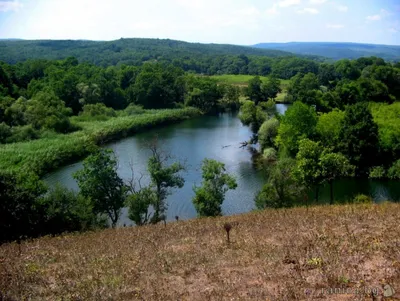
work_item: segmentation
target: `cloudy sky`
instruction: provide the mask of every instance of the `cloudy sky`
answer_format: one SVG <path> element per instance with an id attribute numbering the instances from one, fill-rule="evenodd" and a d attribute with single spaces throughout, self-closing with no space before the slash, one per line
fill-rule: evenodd
<path id="1" fill-rule="evenodd" d="M 359 42 L 400 45 L 400 0 L 0 0 L 0 38 L 47 39 L 76 39 L 109 40 L 132 37 L 167 38 L 193 42 L 242 44 L 247 45 L 262 42 L 321 41 Z"/>

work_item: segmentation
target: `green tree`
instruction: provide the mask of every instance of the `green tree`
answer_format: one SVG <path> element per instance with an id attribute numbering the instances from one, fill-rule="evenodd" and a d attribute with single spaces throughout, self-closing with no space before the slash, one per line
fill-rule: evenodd
<path id="1" fill-rule="evenodd" d="M 307 188 L 310 189 L 315 185 L 315 200 L 318 201 L 319 193 L 319 187 L 322 182 L 322 178 L 320 166 L 320 157 L 323 151 L 323 148 L 319 142 L 315 142 L 308 139 L 304 139 L 299 142 L 299 150 L 296 156 L 296 164 L 295 175 L 299 182 Z"/>
<path id="2" fill-rule="evenodd" d="M 112 150 L 106 149 L 102 149 L 86 158 L 83 163 L 83 169 L 78 171 L 74 174 L 74 178 L 77 180 L 82 196 L 91 200 L 94 212 L 98 214 L 107 214 L 113 227 L 115 227 L 117 223 L 126 197 L 127 187 L 117 173 L 117 162 Z"/>
<path id="3" fill-rule="evenodd" d="M 171 193 L 171 188 L 182 188 L 184 184 L 184 178 L 179 173 L 185 169 L 184 165 L 179 162 L 175 162 L 169 165 L 166 163 L 170 157 L 158 148 L 157 141 L 154 141 L 150 146 L 151 155 L 148 161 L 148 170 L 150 174 L 151 183 L 155 189 L 156 198 L 153 205 L 154 209 L 154 213 L 151 219 L 151 223 L 156 223 L 166 219 L 166 212 L 167 208 L 166 201 L 167 196 Z"/>
<path id="4" fill-rule="evenodd" d="M 324 182 L 328 183 L 330 186 L 330 202 L 332 205 L 334 201 L 333 192 L 333 181 L 341 177 L 350 176 L 354 175 L 354 166 L 350 164 L 348 159 L 343 155 L 339 153 L 332 153 L 325 151 L 321 154 L 320 161 L 320 168 L 321 176 Z"/>
<path id="5" fill-rule="evenodd" d="M 195 195 L 192 201 L 199 216 L 217 216 L 221 215 L 221 206 L 225 198 L 226 192 L 231 189 L 236 189 L 237 185 L 236 179 L 227 173 L 224 164 L 215 160 L 207 158 L 203 160 L 202 167 L 202 176 L 203 180 L 201 186 L 194 186 Z"/>
<path id="6" fill-rule="evenodd" d="M 261 88 L 262 93 L 263 97 L 263 100 L 267 100 L 270 99 L 274 100 L 277 96 L 277 94 L 281 92 L 280 81 L 279 79 L 271 75 L 272 76 L 269 76 L 266 82 L 262 83 Z"/>
<path id="7" fill-rule="evenodd" d="M 242 123 L 245 125 L 251 126 L 253 133 L 257 133 L 260 128 L 260 127 L 266 119 L 267 115 L 262 109 L 261 107 L 256 105 L 253 101 L 246 101 L 241 107 L 239 117 Z"/>
<path id="8" fill-rule="evenodd" d="M 259 76 L 257 76 L 249 80 L 247 89 L 246 93 L 247 95 L 256 105 L 260 102 L 264 100 L 265 100 L 261 87 L 262 82 Z"/>
<path id="9" fill-rule="evenodd" d="M 44 184 L 36 175 L 30 174 L 17 174 L 1 172 L 0 177 L 0 243 L 7 241 L 19 240 L 25 237 L 30 237 L 42 234 L 40 226 L 42 217 L 44 212 L 41 209 L 38 199 L 46 192 L 46 188 Z"/>
<path id="10" fill-rule="evenodd" d="M 367 103 L 359 103 L 346 107 L 345 114 L 339 136 L 340 143 L 339 148 L 342 153 L 348 157 L 352 165 L 356 165 L 356 175 L 362 175 L 367 173 L 370 167 L 378 165 L 376 163 L 379 153 L 378 127 L 374 121 L 369 109 Z"/>
<path id="11" fill-rule="evenodd" d="M 315 109 L 304 104 L 300 102 L 295 102 L 286 112 L 282 117 L 280 121 L 280 125 L 278 131 L 278 135 L 276 139 L 276 143 L 281 147 L 285 148 L 293 155 L 297 154 L 298 149 L 298 145 L 300 140 L 306 138 L 312 138 L 315 134 L 315 130 L 317 122 L 317 117 Z"/>
<path id="12" fill-rule="evenodd" d="M 64 232 L 81 231 L 92 229 L 101 225 L 101 223 L 97 216 L 93 211 L 93 205 L 90 200 L 58 184 L 48 192 L 41 200 L 41 205 L 46 208 L 46 214 L 42 217 L 42 221 L 50 234 L 59 234 Z"/>
<path id="13" fill-rule="evenodd" d="M 336 150 L 340 142 L 340 138 L 339 137 L 342 126 L 342 123 L 344 119 L 345 112 L 335 109 L 330 112 L 319 115 L 318 120 L 316 127 L 317 135 L 319 139 L 322 143 L 322 145 L 330 147 Z"/>
<path id="14" fill-rule="evenodd" d="M 273 147 L 275 144 L 275 140 L 278 134 L 279 122 L 277 118 L 273 117 L 264 122 L 261 126 L 258 132 L 258 140 L 260 144 L 261 150 L 263 150 L 268 147 Z"/>
<path id="15" fill-rule="evenodd" d="M 280 160 L 273 166 L 268 178 L 268 182 L 263 186 L 262 190 L 258 192 L 255 198 L 255 202 L 257 209 L 274 208 L 286 208 L 291 207 L 295 204 L 302 201 L 304 197 L 304 189 L 297 181 L 294 175 L 294 171 L 296 162 L 292 159 L 289 158 Z"/>
<path id="16" fill-rule="evenodd" d="M 389 168 L 388 173 L 388 177 L 391 179 L 399 180 L 400 178 L 400 159 L 396 161 L 395 161 L 391 167 Z"/>
<path id="17" fill-rule="evenodd" d="M 139 226 L 147 224 L 151 221 L 151 213 L 149 209 L 151 205 L 155 206 L 157 202 L 157 196 L 154 190 L 150 187 L 145 187 L 140 189 L 139 191 L 135 191 L 128 196 L 126 202 L 128 209 L 128 216 L 131 220 L 135 222 L 135 224 Z"/>

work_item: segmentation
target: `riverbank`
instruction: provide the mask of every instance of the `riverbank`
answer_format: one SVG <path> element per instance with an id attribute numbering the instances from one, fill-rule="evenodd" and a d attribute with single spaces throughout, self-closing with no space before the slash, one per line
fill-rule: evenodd
<path id="1" fill-rule="evenodd" d="M 6 171 L 32 171 L 41 176 L 50 171 L 67 164 L 79 160 L 92 152 L 99 146 L 107 142 L 129 136 L 144 130 L 155 127 L 175 123 L 190 118 L 201 115 L 200 111 L 194 108 L 186 108 L 182 109 L 150 110 L 142 114 L 122 117 L 114 117 L 104 121 L 77 121 L 75 124 L 83 129 L 69 134 L 55 134 L 48 137 L 30 141 L 3 145 L 0 146 L 0 169 Z"/>
<path id="2" fill-rule="evenodd" d="M 0 245 L 0 291 L 16 300 L 59 300 L 227 300 L 339 300 L 379 300 L 368 296 L 369 290 L 378 291 L 381 297 L 385 285 L 389 283 L 398 293 L 400 289 L 400 269 L 398 251 L 400 232 L 400 204 L 384 203 L 380 205 L 367 204 L 268 210 L 240 215 L 215 218 L 196 219 L 142 227 L 119 228 L 81 234 L 73 234 L 52 238 L 48 237 L 22 242 L 20 250 L 17 244 Z M 228 222 L 233 226 L 228 245 L 223 225 Z M 347 294 L 333 294 L 330 290 L 337 288 L 346 289 Z M 392 297 L 400 297 L 399 293 Z"/>

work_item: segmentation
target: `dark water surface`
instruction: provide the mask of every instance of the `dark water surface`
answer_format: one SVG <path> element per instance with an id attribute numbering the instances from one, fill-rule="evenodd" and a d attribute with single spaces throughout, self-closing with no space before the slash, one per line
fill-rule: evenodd
<path id="1" fill-rule="evenodd" d="M 204 116 L 188 120 L 177 124 L 151 130 L 113 143 L 105 146 L 113 149 L 119 160 L 119 167 L 118 171 L 121 177 L 126 180 L 131 179 L 131 164 L 134 168 L 135 176 L 144 175 L 142 183 L 147 184 L 149 180 L 146 167 L 150 153 L 146 146 L 157 133 L 160 146 L 181 161 L 186 161 L 187 171 L 182 174 L 186 180 L 183 189 L 176 189 L 168 198 L 168 220 L 173 220 L 176 215 L 181 219 L 196 218 L 196 212 L 191 201 L 194 194 L 192 189 L 194 184 L 201 185 L 201 163 L 204 158 L 211 158 L 225 163 L 227 171 L 236 177 L 238 184 L 238 188 L 227 193 L 222 207 L 224 215 L 237 214 L 250 211 L 255 208 L 254 203 L 254 195 L 262 186 L 265 181 L 261 172 L 257 171 L 253 163 L 251 152 L 247 149 L 240 148 L 240 142 L 248 140 L 252 134 L 249 128 L 242 125 L 235 113 L 225 113 L 218 116 Z M 400 200 L 400 183 L 396 181 L 377 181 L 353 179 L 347 179 L 334 182 L 334 194 L 336 199 L 348 199 L 358 193 L 370 194 L 377 201 L 388 199 L 393 200 Z M 47 175 L 44 179 L 50 186 L 59 182 L 63 185 L 78 191 L 77 185 L 71 174 L 82 168 L 82 161 L 62 168 Z M 323 187 L 320 191 L 320 201 L 329 203 L 329 187 Z M 277 111 L 281 114 L 285 112 L 287 105 L 277 104 Z M 121 223 L 131 224 L 124 210 Z"/>

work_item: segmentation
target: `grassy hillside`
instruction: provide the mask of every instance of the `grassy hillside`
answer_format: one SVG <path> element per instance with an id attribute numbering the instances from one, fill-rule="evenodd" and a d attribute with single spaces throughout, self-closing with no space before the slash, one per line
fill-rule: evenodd
<path id="1" fill-rule="evenodd" d="M 302 55 L 314 55 L 327 57 L 335 60 L 344 59 L 342 58 L 354 59 L 367 56 L 376 56 L 391 61 L 400 61 L 400 46 L 384 45 L 349 43 L 336 43 L 302 42 L 293 42 L 289 43 L 260 43 L 253 46 L 260 49 L 272 49 L 286 51 Z"/>
<path id="2" fill-rule="evenodd" d="M 62 59 L 71 56 L 77 57 L 80 61 L 89 62 L 100 65 L 135 64 L 139 62 L 157 60 L 166 60 L 171 61 L 176 58 L 181 59 L 202 59 L 206 57 L 210 57 L 222 55 L 253 55 L 273 57 L 284 56 L 289 56 L 294 54 L 278 50 L 262 49 L 258 49 L 251 47 L 220 44 L 211 44 L 191 43 L 180 41 L 165 39 L 149 39 L 136 38 L 132 39 L 123 39 L 112 41 L 63 40 L 6 40 L 0 41 L 0 61 L 4 61 L 10 63 L 15 63 L 33 58 L 38 59 Z"/>
<path id="3" fill-rule="evenodd" d="M 236 216 L 189 220 L 143 227 L 123 228 L 51 238 L 49 237 L 23 242 L 20 247 L 16 244 L 0 245 L 0 292 L 11 300 L 216 300 L 382 300 L 368 296 L 371 290 L 382 296 L 384 285 L 390 284 L 398 291 L 396 295 L 386 300 L 399 300 L 400 282 L 400 257 L 399 248 L 400 226 L 400 204 L 384 203 L 380 205 L 367 205 L 326 206 L 280 210 L 269 210 Z M 231 242 L 227 243 L 223 225 L 228 222 L 232 224 Z M 333 294 L 329 289 L 346 288 L 348 294 Z"/>

